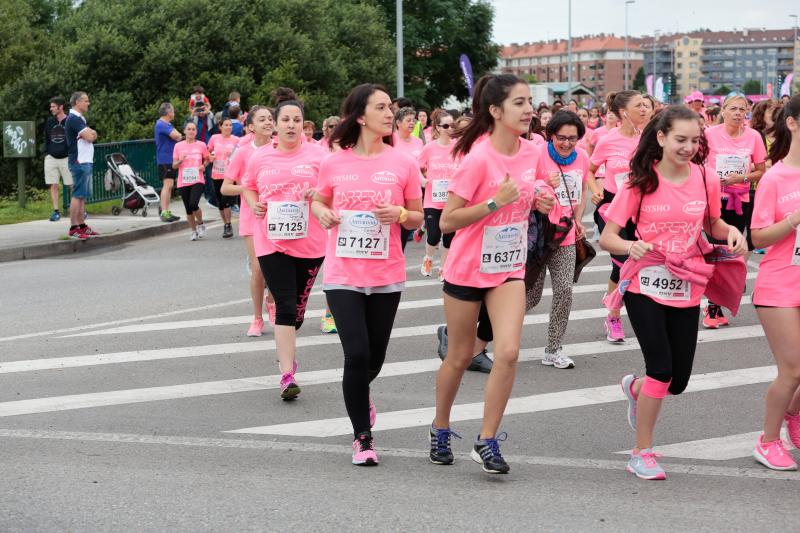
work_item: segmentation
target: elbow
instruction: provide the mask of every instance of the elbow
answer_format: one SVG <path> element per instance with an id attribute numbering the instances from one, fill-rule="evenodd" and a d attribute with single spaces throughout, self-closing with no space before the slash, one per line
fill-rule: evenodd
<path id="1" fill-rule="evenodd" d="M 761 230 L 757 230 L 751 229 L 750 234 L 753 245 L 756 249 L 760 249 L 765 248 L 769 245 L 763 237 Z"/>
<path id="2" fill-rule="evenodd" d="M 440 220 L 439 226 L 441 234 L 446 234 L 453 233 L 454 229 L 447 219 L 444 214 L 443 214 Z"/>
<path id="3" fill-rule="evenodd" d="M 603 231 L 600 236 L 599 243 L 600 248 L 606 251 L 611 251 L 610 248 L 609 238 L 606 232 L 604 231 Z"/>

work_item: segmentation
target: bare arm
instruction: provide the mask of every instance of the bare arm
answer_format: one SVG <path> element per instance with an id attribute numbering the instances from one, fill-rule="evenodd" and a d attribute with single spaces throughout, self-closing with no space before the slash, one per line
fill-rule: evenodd
<path id="1" fill-rule="evenodd" d="M 440 228 L 443 233 L 452 233 L 475 222 L 492 213 L 486 200 L 469 207 L 465 207 L 467 201 L 455 194 L 449 193 L 440 221 Z M 494 201 L 499 209 L 519 199 L 519 192 L 516 184 L 507 174 L 494 196 Z"/>
<path id="2" fill-rule="evenodd" d="M 765 228 L 755 229 L 751 229 L 752 233 L 752 240 L 754 245 L 759 248 L 765 248 L 776 244 L 791 234 L 796 231 L 796 224 L 800 222 L 800 210 L 797 210 L 784 220 L 781 220 Z"/>

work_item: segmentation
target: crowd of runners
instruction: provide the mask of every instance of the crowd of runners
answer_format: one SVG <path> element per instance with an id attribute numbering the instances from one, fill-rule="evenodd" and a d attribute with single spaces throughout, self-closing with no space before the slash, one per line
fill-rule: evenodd
<path id="1" fill-rule="evenodd" d="M 344 100 L 339 116 L 329 116 L 322 125 L 322 138 L 314 140 L 316 125 L 305 118 L 303 103 L 291 89 L 277 89 L 271 106 L 255 105 L 240 117 L 238 101 L 219 120 L 217 133 L 209 137 L 206 117 L 185 122 L 182 134 L 165 125 L 157 127 L 173 143 L 159 147 L 162 179 L 175 182 L 190 224 L 192 242 L 206 235 L 200 202 L 211 178 L 213 195 L 223 221 L 223 238 L 232 236 L 231 208 L 239 205 L 239 228 L 249 256 L 253 320 L 246 335 L 262 336 L 265 312 L 275 337 L 283 401 L 301 395 L 295 335 L 303 324 L 307 301 L 320 271 L 328 307 L 320 328 L 339 336 L 344 354 L 343 392 L 345 407 L 353 427 L 353 465 L 378 465 L 371 429 L 377 418 L 372 383 L 381 371 L 406 277 L 405 245 L 409 240 L 426 241 L 420 274 L 441 280 L 446 324 L 437 331 L 440 366 L 436 380 L 436 411 L 430 427 L 430 461 L 442 465 L 453 464 L 451 410 L 465 371 L 486 372 L 483 423 L 470 455 L 488 473 L 508 473 L 499 445 L 508 435 L 499 429 L 515 378 L 524 315 L 541 300 L 546 272 L 550 272 L 553 293 L 543 365 L 563 370 L 576 367 L 560 346 L 568 326 L 574 283 L 593 252 L 583 214 L 592 211 L 599 244 L 611 257 L 603 330 L 609 343 L 626 341 L 619 313 L 624 305 L 644 357 L 644 373 L 625 375 L 620 383 L 635 444 L 626 468 L 642 479 L 666 479 L 654 449 L 653 434 L 664 397 L 682 393 L 690 381 L 699 328 L 724 328 L 740 308 L 750 252 L 764 253 L 751 296 L 778 368 L 766 395 L 763 432 L 754 446 L 754 459 L 770 469 L 796 470 L 798 466 L 780 435 L 784 421 L 793 446 L 800 447 L 800 295 L 800 183 L 800 96 L 752 103 L 741 93 L 728 94 L 715 112 L 690 95 L 683 105 L 664 105 L 634 90 L 608 94 L 604 105 L 587 109 L 574 100 L 535 108 L 528 84 L 511 74 L 486 75 L 475 84 L 471 109 L 462 114 L 437 108 L 429 113 L 373 84 L 358 85 Z M 166 125 L 175 117 L 170 104 L 159 110 Z M 205 96 L 194 94 L 192 102 L 202 109 Z"/>

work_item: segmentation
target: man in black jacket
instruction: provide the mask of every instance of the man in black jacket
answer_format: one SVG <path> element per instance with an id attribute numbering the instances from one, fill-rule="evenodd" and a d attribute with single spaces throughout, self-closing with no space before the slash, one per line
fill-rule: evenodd
<path id="1" fill-rule="evenodd" d="M 68 165 L 68 151 L 65 132 L 65 124 L 67 117 L 64 108 L 66 101 L 62 96 L 56 96 L 50 99 L 50 111 L 52 115 L 46 120 L 44 136 L 45 142 L 44 149 L 45 153 L 44 170 L 45 183 L 49 186 L 53 209 L 49 220 L 53 222 L 60 220 L 59 201 L 59 177 L 64 185 L 72 187 L 73 181 Z"/>

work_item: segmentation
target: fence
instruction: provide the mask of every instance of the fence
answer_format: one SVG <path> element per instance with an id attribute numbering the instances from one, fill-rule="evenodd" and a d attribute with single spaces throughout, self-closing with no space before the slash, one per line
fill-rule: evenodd
<path id="1" fill-rule="evenodd" d="M 155 155 L 155 141 L 151 139 L 140 140 L 108 143 L 96 144 L 94 152 L 94 164 L 92 180 L 92 196 L 86 203 L 96 203 L 121 198 L 123 193 L 122 189 L 113 192 L 104 190 L 104 177 L 107 171 L 106 156 L 118 152 L 123 153 L 134 170 L 155 189 L 161 191 L 161 182 L 158 176 Z M 63 186 L 63 211 L 67 213 L 71 197 L 69 187 Z"/>

